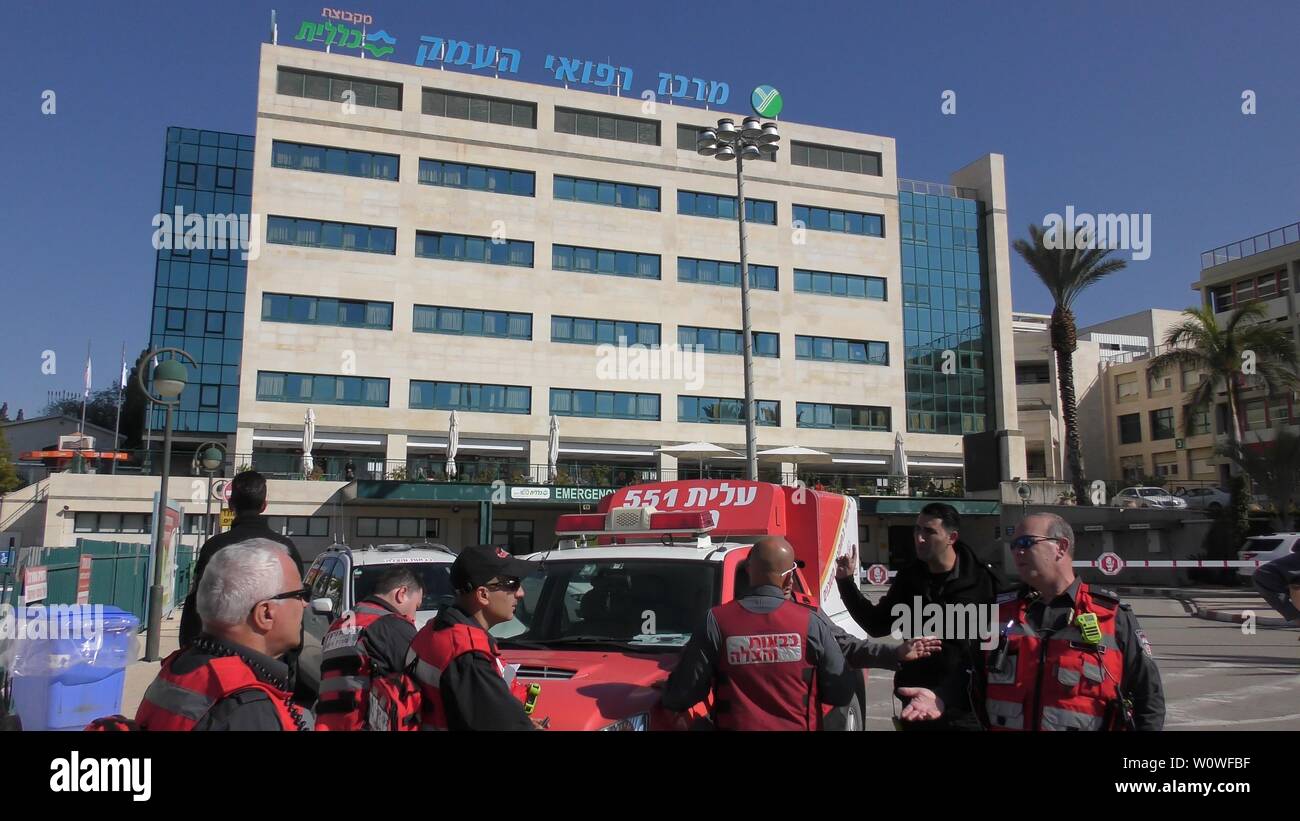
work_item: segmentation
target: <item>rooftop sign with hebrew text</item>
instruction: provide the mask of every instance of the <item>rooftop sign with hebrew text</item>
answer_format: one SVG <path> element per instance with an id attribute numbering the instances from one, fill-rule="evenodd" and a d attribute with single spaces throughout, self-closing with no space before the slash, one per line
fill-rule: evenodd
<path id="1" fill-rule="evenodd" d="M 309 43 L 323 43 L 328 50 L 358 51 L 360 57 L 387 58 L 397 51 L 397 39 L 381 29 L 372 32 L 366 28 L 374 22 L 371 15 L 325 8 L 321 11 L 325 22 L 303 21 L 293 40 Z M 499 45 L 478 43 L 432 35 L 420 35 L 413 62 L 418 66 L 460 67 L 472 71 L 488 70 L 496 74 L 518 74 L 523 58 L 522 50 Z M 567 86 L 586 87 L 591 90 L 615 89 L 620 93 L 633 93 L 634 71 L 632 67 L 562 54 L 549 53 L 536 64 L 556 81 Z M 658 84 L 647 88 L 638 95 L 645 100 L 664 98 L 723 106 L 731 99 L 729 83 L 661 71 L 655 75 Z M 780 109 L 779 95 L 774 108 Z"/>

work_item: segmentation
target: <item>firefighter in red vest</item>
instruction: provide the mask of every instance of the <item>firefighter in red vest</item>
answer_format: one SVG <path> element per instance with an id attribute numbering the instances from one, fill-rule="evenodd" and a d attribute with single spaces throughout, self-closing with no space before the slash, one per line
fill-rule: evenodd
<path id="1" fill-rule="evenodd" d="M 525 689 L 502 659 L 495 641 L 488 632 L 492 626 L 512 620 L 518 601 L 523 598 L 521 580 L 532 573 L 536 565 L 513 557 L 501 547 L 483 545 L 465 548 L 451 567 L 450 578 L 457 595 L 455 603 L 441 611 L 415 635 L 407 660 L 409 674 L 418 682 L 421 693 L 421 730 L 528 730 L 544 727 L 547 721 L 530 718 L 524 709 Z"/>
<path id="2" fill-rule="evenodd" d="M 1074 536 L 1070 525 L 1056 514 L 1038 513 L 1024 518 L 1010 545 L 1020 577 L 1028 586 L 998 597 L 1000 633 L 998 646 L 988 652 L 975 676 L 982 693 L 985 725 L 991 730 L 1162 730 L 1166 704 L 1149 642 L 1128 605 L 1121 603 L 1114 593 L 1086 584 L 1073 573 Z M 930 720 L 943 714 L 943 695 L 924 688 L 900 688 L 899 695 L 910 700 L 901 715 L 904 720 Z"/>
<path id="3" fill-rule="evenodd" d="M 303 611 L 310 597 L 285 546 L 267 539 L 255 538 L 226 547 L 213 556 L 196 591 L 197 608 L 203 630 L 193 642 L 164 659 L 159 674 L 147 690 L 135 718 L 142 730 L 258 730 L 311 731 L 313 722 L 311 713 L 291 701 L 289 669 L 280 657 L 300 646 Z"/>
<path id="4" fill-rule="evenodd" d="M 423 581 L 408 565 L 397 564 L 381 572 L 370 595 L 359 602 L 354 612 L 346 614 L 334 622 L 322 640 L 321 682 L 316 725 L 317 730 L 361 730 L 394 731 L 417 730 L 419 723 L 419 692 L 417 686 L 404 672 L 407 655 L 416 632 L 414 620 L 423 598 Z"/>
<path id="5" fill-rule="evenodd" d="M 797 567 L 792 546 L 778 535 L 760 538 L 750 550 L 747 569 L 752 592 L 747 596 L 710 609 L 703 627 L 694 632 L 664 689 L 661 702 L 668 711 L 684 712 L 714 691 L 713 723 L 720 730 L 819 730 L 822 723 L 822 703 L 838 707 L 848 705 L 853 697 L 853 671 L 843 655 L 829 620 L 820 610 L 789 598 L 793 574 Z"/>

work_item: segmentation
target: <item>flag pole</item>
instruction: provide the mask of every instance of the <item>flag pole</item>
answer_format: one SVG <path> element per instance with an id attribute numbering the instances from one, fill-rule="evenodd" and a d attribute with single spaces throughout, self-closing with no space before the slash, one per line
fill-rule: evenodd
<path id="1" fill-rule="evenodd" d="M 125 360 L 125 343 L 123 341 L 121 359 L 121 377 L 119 381 L 119 391 L 116 414 L 114 433 L 113 450 L 115 455 L 112 461 L 111 474 L 115 475 L 118 461 L 116 457 L 116 452 L 119 445 L 120 418 L 123 399 L 123 392 L 126 382 L 127 372 Z"/>
<path id="2" fill-rule="evenodd" d="M 91 386 L 91 344 L 88 340 L 87 353 L 87 361 L 85 377 L 85 384 L 83 392 L 83 398 L 81 419 L 79 431 L 84 442 L 85 433 L 86 413 L 86 408 Z"/>

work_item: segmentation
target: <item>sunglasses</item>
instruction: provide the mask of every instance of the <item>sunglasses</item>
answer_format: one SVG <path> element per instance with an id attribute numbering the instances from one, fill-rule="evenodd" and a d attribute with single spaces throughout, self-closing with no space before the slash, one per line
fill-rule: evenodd
<path id="1" fill-rule="evenodd" d="M 502 591 L 512 593 L 520 589 L 522 582 L 520 579 L 507 579 L 507 580 L 485 584 L 484 587 L 491 591 Z"/>
<path id="2" fill-rule="evenodd" d="M 306 602 L 310 601 L 312 588 L 309 586 L 305 586 L 300 589 L 292 591 L 281 593 L 263 600 L 266 601 L 286 600 L 297 599 Z"/>
<path id="3" fill-rule="evenodd" d="M 1033 548 L 1035 544 L 1045 541 L 1055 542 L 1059 540 L 1052 538 L 1028 535 L 1025 535 L 1012 539 L 1009 543 L 1010 548 L 1014 550 L 1029 550 Z"/>

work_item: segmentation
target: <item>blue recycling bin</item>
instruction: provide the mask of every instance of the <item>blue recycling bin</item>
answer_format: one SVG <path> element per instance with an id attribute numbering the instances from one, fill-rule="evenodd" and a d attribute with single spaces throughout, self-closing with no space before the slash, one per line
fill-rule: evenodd
<path id="1" fill-rule="evenodd" d="M 111 606 L 85 605 L 55 605 L 26 608 L 26 622 L 16 625 L 10 670 L 14 711 L 21 717 L 23 730 L 81 730 L 94 719 L 120 713 L 127 665 L 137 657 L 138 618 L 130 612 Z M 44 620 L 43 626 L 34 620 Z"/>

